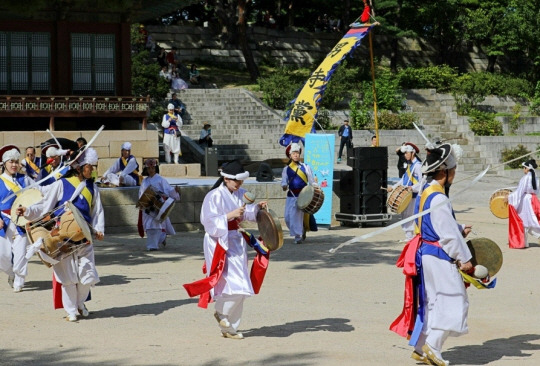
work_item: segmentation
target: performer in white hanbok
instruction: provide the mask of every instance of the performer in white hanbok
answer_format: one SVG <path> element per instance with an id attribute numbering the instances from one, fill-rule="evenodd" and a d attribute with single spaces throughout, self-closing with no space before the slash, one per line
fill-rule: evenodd
<path id="1" fill-rule="evenodd" d="M 164 129 L 163 145 L 165 156 L 165 163 L 171 163 L 171 159 L 170 154 L 173 153 L 173 161 L 175 165 L 179 163 L 178 159 L 181 155 L 181 143 L 180 139 L 181 133 L 181 128 L 183 124 L 182 118 L 175 111 L 175 107 L 171 102 L 168 107 L 168 113 L 163 116 L 162 122 L 162 126 Z"/>
<path id="2" fill-rule="evenodd" d="M 247 204 L 242 200 L 246 191 L 241 188 L 243 181 L 248 178 L 249 174 L 237 160 L 227 164 L 220 172 L 221 176 L 212 189 L 205 197 L 201 210 L 201 222 L 205 229 L 204 245 L 205 267 L 206 278 L 184 286 L 190 296 L 201 295 L 199 306 L 205 308 L 212 299 L 216 300 L 214 316 L 219 324 L 223 338 L 243 339 L 243 335 L 238 330 L 241 320 L 245 298 L 249 297 L 258 292 L 268 263 L 268 254 L 258 253 L 250 272 L 248 265 L 247 245 L 251 245 L 238 230 L 240 221 L 255 221 L 259 209 L 267 206 L 265 201 L 254 204 Z"/>
<path id="3" fill-rule="evenodd" d="M 397 183 L 387 189 L 389 193 L 399 186 L 405 186 L 412 194 L 412 198 L 409 204 L 401 214 L 402 220 L 413 215 L 416 198 L 420 189 L 422 173 L 421 170 L 421 162 L 417 156 L 419 152 L 418 147 L 411 143 L 405 143 L 401 148 L 401 149 L 407 162 L 407 169 L 405 173 Z M 401 225 L 407 241 L 413 238 L 415 234 L 414 231 L 414 221 L 410 221 Z"/>
<path id="4" fill-rule="evenodd" d="M 297 245 L 306 239 L 306 233 L 310 228 L 309 226 L 315 225 L 311 230 L 316 231 L 316 224 L 313 219 L 308 223 L 304 215 L 306 215 L 297 205 L 297 199 L 302 189 L 308 185 L 318 185 L 314 179 L 311 168 L 306 164 L 300 162 L 301 146 L 297 143 L 293 143 L 286 148 L 286 155 L 291 159 L 289 164 L 283 169 L 281 185 L 283 190 L 287 192 L 284 218 L 290 233 Z"/>
<path id="5" fill-rule="evenodd" d="M 175 234 L 176 233 L 168 217 L 160 223 L 157 216 L 151 215 L 144 210 L 140 210 L 139 233 L 143 238 L 145 230 L 147 235 L 147 251 L 157 251 L 159 244 L 165 245 L 166 236 Z M 148 176 L 143 179 L 139 192 L 139 199 L 150 185 L 157 194 L 171 198 L 176 201 L 180 201 L 180 195 L 178 191 L 167 182 L 167 180 L 159 175 L 159 168 L 156 159 L 148 159 L 144 162 Z"/>
<path id="6" fill-rule="evenodd" d="M 22 207 L 17 209 L 18 213 L 33 221 L 56 208 L 60 207 L 70 200 L 90 226 L 95 232 L 95 236 L 98 240 L 102 240 L 104 236 L 104 213 L 98 188 L 92 179 L 93 166 L 97 164 L 98 158 L 96 151 L 92 148 L 88 148 L 71 163 L 72 170 L 65 176 L 48 187 L 43 200 L 26 208 Z M 53 265 L 55 281 L 61 284 L 61 305 L 59 299 L 58 292 L 55 292 L 55 308 L 63 307 L 68 315 L 65 319 L 72 322 L 77 321 L 77 315 L 87 317 L 89 313 L 84 303 L 89 296 L 90 288 L 100 281 L 95 265 L 93 245 L 88 243 L 79 251 Z M 62 214 L 64 210 L 56 211 L 58 217 Z"/>
<path id="7" fill-rule="evenodd" d="M 448 365 L 448 361 L 442 359 L 441 351 L 444 343 L 448 336 L 458 336 L 467 333 L 468 299 L 463 279 L 458 271 L 458 267 L 466 273 L 472 269 L 471 259 L 472 255 L 464 239 L 470 231 L 472 227 L 458 225 L 454 217 L 452 207 L 447 195 L 455 176 L 457 157 L 451 151 L 460 148 L 444 144 L 427 150 L 428 154 L 422 168 L 423 173 L 427 175 L 427 182 L 417 199 L 416 209 L 419 213 L 437 205 L 437 209 L 417 219 L 417 224 L 421 232 L 406 245 L 398 262 L 398 267 L 404 267 L 406 278 L 405 305 L 402 313 L 392 324 L 390 329 L 405 337 L 410 337 L 410 345 L 415 346 L 411 357 L 417 361 L 435 365 Z"/>
<path id="8" fill-rule="evenodd" d="M 539 181 L 535 173 L 537 166 L 535 159 L 530 159 L 522 164 L 524 171 L 524 175 L 521 179 L 516 190 L 509 194 L 508 198 L 509 218 L 509 247 L 519 249 L 529 247 L 527 236 L 529 233 L 536 238 L 540 238 L 540 226 L 539 222 L 540 216 L 540 203 L 537 197 L 539 190 Z"/>
<path id="9" fill-rule="evenodd" d="M 18 173 L 20 166 L 20 151 L 15 145 L 7 145 L 0 148 L 0 156 L 2 160 L 2 174 L 0 178 L 0 269 L 8 275 L 8 282 L 15 292 L 21 292 L 23 288 L 27 274 L 27 268 L 28 260 L 25 256 L 28 243 L 25 231 L 11 220 L 11 208 L 17 196 L 14 196 L 5 202 L 1 202 L 9 195 L 33 183 L 33 180 L 28 176 Z"/>
<path id="10" fill-rule="evenodd" d="M 132 144 L 129 142 L 123 142 L 121 149 L 121 157 L 116 161 L 113 164 L 103 175 L 101 181 L 103 182 L 110 183 L 116 186 L 139 186 L 143 179 L 138 170 L 139 166 L 135 157 L 131 153 Z"/>

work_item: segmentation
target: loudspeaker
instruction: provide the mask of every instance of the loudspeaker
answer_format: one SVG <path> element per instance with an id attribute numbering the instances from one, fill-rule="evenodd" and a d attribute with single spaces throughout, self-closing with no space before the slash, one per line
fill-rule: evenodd
<path id="1" fill-rule="evenodd" d="M 386 201 L 386 194 L 363 194 L 361 198 L 361 205 L 363 214 L 378 214 L 387 212 Z"/>
<path id="2" fill-rule="evenodd" d="M 355 214 L 362 214 L 361 200 L 361 196 L 359 195 L 341 195 L 340 198 L 340 213 Z"/>
<path id="3" fill-rule="evenodd" d="M 372 195 L 373 194 L 382 194 L 386 195 L 386 191 L 381 189 L 381 187 L 387 187 L 387 170 L 359 170 L 361 183 L 361 193 L 365 195 L 366 194 Z"/>
<path id="4" fill-rule="evenodd" d="M 256 181 L 261 182 L 272 182 L 274 179 L 273 171 L 270 165 L 266 163 L 262 162 L 259 167 L 256 176 Z"/>
<path id="5" fill-rule="evenodd" d="M 347 164 L 354 169 L 365 170 L 387 170 L 388 166 L 388 150 L 386 146 L 382 147 L 357 147 L 353 148 L 351 154 L 348 153 L 347 160 Z"/>
<path id="6" fill-rule="evenodd" d="M 340 195 L 357 195 L 361 194 L 361 181 L 360 176 L 361 172 L 357 170 L 350 171 L 342 172 L 340 179 L 339 189 Z"/>

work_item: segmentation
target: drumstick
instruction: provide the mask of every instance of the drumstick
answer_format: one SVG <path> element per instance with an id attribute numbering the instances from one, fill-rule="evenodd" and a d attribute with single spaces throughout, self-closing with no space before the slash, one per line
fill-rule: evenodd
<path id="1" fill-rule="evenodd" d="M 18 221 L 21 215 L 18 214 L 16 219 L 15 221 L 15 225 L 18 225 Z M 19 204 L 18 208 L 23 207 L 21 206 L 23 205 Z"/>

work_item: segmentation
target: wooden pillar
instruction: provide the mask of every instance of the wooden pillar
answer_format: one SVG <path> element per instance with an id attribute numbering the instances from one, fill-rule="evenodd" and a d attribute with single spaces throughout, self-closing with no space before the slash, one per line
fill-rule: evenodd
<path id="1" fill-rule="evenodd" d="M 49 126 L 49 130 L 51 131 L 55 131 L 54 117 L 52 114 L 50 117 Z"/>

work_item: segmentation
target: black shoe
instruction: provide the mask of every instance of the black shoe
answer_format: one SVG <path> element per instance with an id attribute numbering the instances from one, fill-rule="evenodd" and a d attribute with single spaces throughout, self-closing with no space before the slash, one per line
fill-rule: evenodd
<path id="1" fill-rule="evenodd" d="M 150 248 L 146 250 L 150 252 L 151 251 L 156 251 L 159 249 L 154 248 Z"/>

